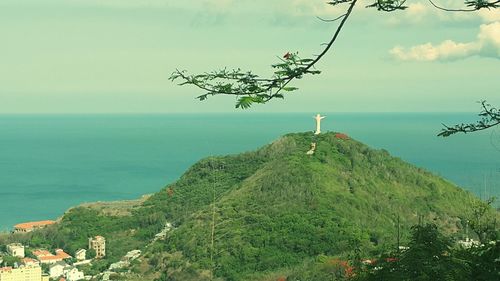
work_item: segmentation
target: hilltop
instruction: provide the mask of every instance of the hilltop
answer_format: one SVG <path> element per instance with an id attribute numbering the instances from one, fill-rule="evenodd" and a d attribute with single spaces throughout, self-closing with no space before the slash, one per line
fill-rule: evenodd
<path id="1" fill-rule="evenodd" d="M 306 259 L 322 255 L 346 257 L 375 255 L 388 247 L 396 247 L 398 218 L 401 234 L 420 221 L 430 221 L 438 224 L 446 231 L 452 233 L 462 227 L 460 217 L 469 212 L 468 207 L 477 199 L 467 192 L 444 179 L 392 156 L 386 150 L 375 150 L 355 140 L 329 133 L 314 137 L 318 147 L 313 155 L 307 155 L 313 136 L 309 133 L 287 134 L 274 142 L 256 151 L 237 155 L 207 158 L 194 165 L 176 182 L 150 198 L 145 204 L 146 208 L 160 209 L 177 228 L 169 234 L 165 240 L 156 245 L 155 251 L 162 253 L 178 253 L 182 258 L 166 256 L 166 260 L 181 259 L 194 268 L 205 269 L 215 268 L 215 275 L 230 280 L 255 280 L 257 272 L 270 272 L 299 265 Z M 186 269 L 179 266 L 179 275 Z M 183 280 L 186 276 L 177 278 Z"/>
<path id="2" fill-rule="evenodd" d="M 79 206 L 68 211 L 55 226 L 23 236 L 14 236 L 10 238 L 30 245 L 63 248 L 71 253 L 86 246 L 88 236 L 102 235 L 108 238 L 107 258 L 96 263 L 88 272 L 93 273 L 101 271 L 133 249 L 144 249 L 144 255 L 139 262 L 133 264 L 127 278 L 131 280 L 209 280 L 212 274 L 222 280 L 276 280 L 280 274 L 287 274 L 307 265 L 312 260 L 325 256 L 346 259 L 375 256 L 390 248 L 396 248 L 398 228 L 403 235 L 399 239 L 402 245 L 406 242 L 409 227 L 423 221 L 436 223 L 445 232 L 457 235 L 463 230 L 462 218 L 469 214 L 472 204 L 481 204 L 476 197 L 443 178 L 391 156 L 387 151 L 373 149 L 353 139 L 333 133 L 314 136 L 310 133 L 292 133 L 284 136 L 258 150 L 235 155 L 211 157 L 199 161 L 186 171 L 181 178 L 145 200 L 120 204 L 95 204 Z M 155 240 L 155 235 L 163 230 L 167 222 L 173 226 L 163 239 Z M 306 155 L 314 139 L 317 145 L 314 155 Z"/>

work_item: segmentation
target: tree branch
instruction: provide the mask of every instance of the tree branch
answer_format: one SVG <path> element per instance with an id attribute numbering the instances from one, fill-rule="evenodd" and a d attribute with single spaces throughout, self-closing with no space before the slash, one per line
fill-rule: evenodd
<path id="1" fill-rule="evenodd" d="M 438 135 L 438 136 L 447 137 L 454 134 L 459 133 L 468 133 L 480 131 L 488 129 L 495 126 L 500 125 L 500 109 L 493 107 L 485 101 L 481 101 L 482 111 L 478 115 L 482 118 L 475 123 L 463 124 L 465 123 L 450 126 L 443 124 L 444 127 Z"/>
<path id="2" fill-rule="evenodd" d="M 301 79 L 304 75 L 311 74 L 319 74 L 321 71 L 314 69 L 315 64 L 322 59 L 335 43 L 339 35 L 358 0 L 331 0 L 326 4 L 335 5 L 347 4 L 349 5 L 345 13 L 333 19 L 325 19 L 318 17 L 321 21 L 328 22 L 334 22 L 341 20 L 329 42 L 321 45 L 326 47 L 314 59 L 310 58 L 303 59 L 298 56 L 298 53 L 286 53 L 280 63 L 272 65 L 275 70 L 269 78 L 263 78 L 249 71 L 244 73 L 240 68 L 229 71 L 223 69 L 196 75 L 188 75 L 185 71 L 181 71 L 177 69 L 171 75 L 169 79 L 172 81 L 181 80 L 180 85 L 193 85 L 206 92 L 196 98 L 200 100 L 206 100 L 209 96 L 222 95 L 232 95 L 237 97 L 236 107 L 245 109 L 250 107 L 253 103 L 264 103 L 276 98 L 285 98 L 283 92 L 289 92 L 297 90 L 299 88 L 287 86 L 294 80 Z M 429 0 L 434 7 L 441 10 L 453 12 L 470 12 L 479 10 L 485 8 L 489 9 L 500 7 L 500 0 L 489 2 L 486 0 L 465 0 L 465 5 L 472 9 L 450 9 L 442 7 Z M 375 0 L 375 2 L 367 7 L 375 8 L 380 11 L 389 12 L 406 9 L 406 0 Z M 445 127 L 450 130 L 455 127 Z M 443 131 L 440 135 L 446 135 Z M 464 126 L 460 128 L 466 130 Z"/>
<path id="3" fill-rule="evenodd" d="M 193 85 L 207 92 L 197 97 L 200 100 L 206 100 L 208 96 L 221 95 L 232 95 L 237 96 L 236 108 L 249 108 L 254 103 L 265 103 L 272 99 L 285 97 L 280 93 L 284 91 L 288 92 L 298 90 L 294 87 L 288 87 L 288 84 L 295 79 L 300 79 L 307 74 L 318 74 L 321 72 L 313 69 L 315 64 L 330 50 L 340 33 L 358 0 L 339 0 L 342 2 L 328 2 L 332 5 L 350 3 L 346 13 L 331 21 L 341 20 L 331 39 L 319 55 L 313 59 L 301 59 L 297 53 L 286 53 L 280 63 L 271 66 L 276 70 L 271 78 L 261 78 L 251 72 L 243 72 L 239 69 L 233 70 L 229 72 L 225 69 L 203 74 L 195 75 L 187 75 L 185 71 L 176 70 L 169 78 L 173 81 L 179 79 L 183 81 L 178 85 L 184 85 L 188 84 Z"/>

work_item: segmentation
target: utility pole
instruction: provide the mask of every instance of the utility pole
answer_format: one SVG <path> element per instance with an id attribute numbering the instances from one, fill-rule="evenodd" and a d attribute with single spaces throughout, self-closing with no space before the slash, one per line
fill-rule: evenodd
<path id="1" fill-rule="evenodd" d="M 397 251 L 399 254 L 400 250 L 400 215 L 398 211 L 397 222 Z"/>
<path id="2" fill-rule="evenodd" d="M 211 164 L 213 176 L 214 175 L 213 187 L 212 210 L 212 216 L 211 237 L 211 249 L 210 258 L 212 267 L 211 274 L 211 280 L 213 280 L 214 276 L 215 265 L 214 262 L 214 246 L 215 226 L 215 218 L 216 208 L 215 204 L 216 198 L 216 192 L 217 174 L 214 169 L 213 163 L 212 166 Z"/>

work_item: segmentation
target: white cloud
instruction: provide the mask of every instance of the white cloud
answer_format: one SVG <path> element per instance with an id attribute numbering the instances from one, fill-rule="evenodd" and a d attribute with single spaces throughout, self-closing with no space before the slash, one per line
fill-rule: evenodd
<path id="1" fill-rule="evenodd" d="M 500 12 L 496 9 L 483 9 L 477 12 L 480 17 L 486 22 L 491 22 L 500 21 Z"/>
<path id="2" fill-rule="evenodd" d="M 409 49 L 399 46 L 393 48 L 388 52 L 395 58 L 404 61 L 445 61 L 463 59 L 468 57 L 477 55 L 478 56 L 498 58 L 500 59 L 500 22 L 495 22 L 493 23 L 481 25 L 476 41 L 464 43 L 455 42 L 451 40 L 447 40 L 437 45 L 435 45 L 428 43 L 411 47 Z"/>
<path id="3" fill-rule="evenodd" d="M 491 57 L 500 58 L 500 21 L 491 24 L 485 25 L 481 25 L 480 29 L 480 33 L 478 35 L 478 39 L 482 46 L 481 51 L 482 55 Z"/>

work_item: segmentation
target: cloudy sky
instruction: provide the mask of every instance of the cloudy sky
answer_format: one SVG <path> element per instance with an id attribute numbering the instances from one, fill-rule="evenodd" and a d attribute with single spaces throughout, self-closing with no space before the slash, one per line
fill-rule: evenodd
<path id="1" fill-rule="evenodd" d="M 321 43 L 328 41 L 337 25 L 319 21 L 316 16 L 331 18 L 341 15 L 346 7 L 331 8 L 324 0 L 70 0 L 0 0 L 0 113 L 160 113 L 183 112 L 234 112 L 234 98 L 217 97 L 205 102 L 195 101 L 195 96 L 204 93 L 195 88 L 177 86 L 168 80 L 170 73 L 178 67 L 194 73 L 213 70 L 222 67 L 246 69 L 265 74 L 271 71 L 269 66 L 285 53 L 298 51 L 300 56 L 309 57 L 321 51 Z M 283 100 L 253 108 L 249 112 L 399 112 L 478 111 L 477 100 L 486 99 L 500 105 L 500 10 L 471 13 L 447 13 L 436 10 L 429 3 L 409 0 L 409 9 L 403 12 L 385 13 L 363 8 L 370 2 L 362 1 L 355 9 L 333 50 L 317 65 L 323 74 L 298 81 L 293 85 L 301 88 Z M 458 7 L 460 1 L 441 0 L 444 6 Z"/>

